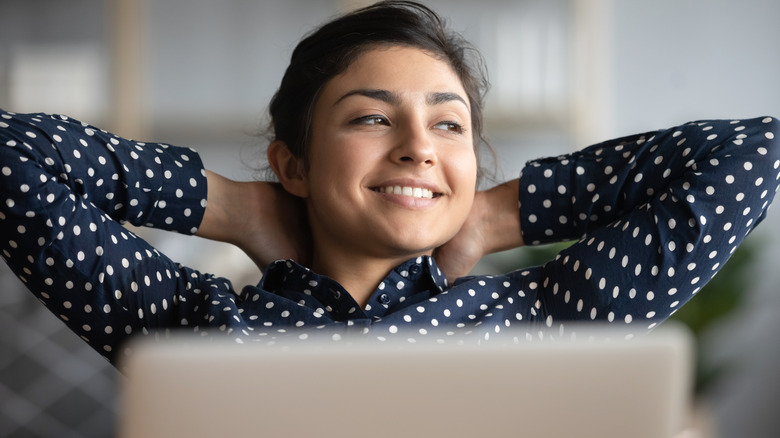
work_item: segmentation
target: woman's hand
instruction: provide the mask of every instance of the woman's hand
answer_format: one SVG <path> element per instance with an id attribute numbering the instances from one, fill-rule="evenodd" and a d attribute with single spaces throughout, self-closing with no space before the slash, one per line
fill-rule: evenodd
<path id="1" fill-rule="evenodd" d="M 304 204 L 302 200 L 286 192 L 279 184 L 266 182 L 238 182 L 230 180 L 207 170 L 208 186 L 208 202 L 205 214 L 197 235 L 210 239 L 234 244 L 244 251 L 261 270 L 273 261 L 280 259 L 293 259 L 303 264 L 307 264 L 311 256 L 310 232 Z"/>
<path id="2" fill-rule="evenodd" d="M 434 255 L 440 268 L 450 282 L 457 278 L 467 275 L 482 257 L 488 254 L 521 246 L 523 242 L 517 205 L 518 195 L 518 180 L 513 180 L 495 187 L 489 190 L 477 192 L 470 213 L 460 231 L 449 241 L 435 250 Z"/>

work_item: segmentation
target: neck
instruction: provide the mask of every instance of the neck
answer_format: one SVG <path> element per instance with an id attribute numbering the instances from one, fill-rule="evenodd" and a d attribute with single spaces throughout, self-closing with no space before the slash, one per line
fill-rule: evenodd
<path id="1" fill-rule="evenodd" d="M 332 250 L 326 254 L 315 250 L 312 262 L 312 269 L 319 274 L 325 275 L 337 281 L 345 288 L 361 307 L 365 307 L 371 295 L 382 280 L 399 264 L 411 258 L 423 254 L 412 254 L 395 257 L 374 257 L 365 255 L 339 254 Z"/>

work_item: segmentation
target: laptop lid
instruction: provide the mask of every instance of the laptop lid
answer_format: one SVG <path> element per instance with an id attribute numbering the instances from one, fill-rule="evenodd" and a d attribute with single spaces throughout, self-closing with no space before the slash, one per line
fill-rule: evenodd
<path id="1" fill-rule="evenodd" d="M 651 334 L 624 341 L 622 332 L 601 328 L 582 327 L 574 340 L 570 337 L 528 341 L 523 336 L 508 336 L 486 343 L 448 339 L 443 343 L 378 342 L 369 335 L 335 341 L 328 339 L 310 339 L 306 342 L 275 342 L 273 346 L 236 344 L 228 339 L 206 341 L 176 336 L 162 341 L 137 343 L 130 359 L 123 366 L 126 377 L 121 382 L 120 438 L 188 436 L 397 437 L 401 436 L 468 437 L 478 436 L 589 437 L 668 437 L 680 430 L 681 420 L 687 412 L 691 385 L 692 340 L 684 328 L 666 324 Z"/>

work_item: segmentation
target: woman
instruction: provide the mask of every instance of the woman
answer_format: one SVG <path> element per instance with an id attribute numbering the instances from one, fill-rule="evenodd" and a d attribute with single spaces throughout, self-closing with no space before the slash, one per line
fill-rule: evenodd
<path id="1" fill-rule="evenodd" d="M 408 2 L 384 2 L 335 19 L 300 42 L 270 107 L 273 136 L 267 158 L 280 184 L 231 181 L 204 169 L 195 150 L 127 140 L 63 116 L 0 112 L 0 254 L 28 288 L 89 344 L 113 362 L 120 358 L 120 345 L 130 335 L 186 326 L 204 335 L 226 332 L 240 341 L 273 338 L 293 331 L 300 338 L 325 329 L 335 337 L 352 331 L 380 338 L 469 335 L 483 339 L 517 325 L 532 333 L 547 328 L 564 331 L 568 320 L 601 320 L 645 330 L 654 327 L 692 297 L 716 273 L 736 247 L 763 218 L 777 188 L 780 153 L 774 139 L 780 128 L 775 118 L 700 122 L 608 141 L 569 155 L 529 162 L 519 178 L 485 191 L 476 191 L 484 82 L 471 50 L 427 8 Z M 267 266 L 260 284 L 236 291 L 230 281 L 180 266 L 119 225 L 125 221 L 237 244 L 261 267 Z M 489 277 L 463 277 L 482 255 L 516 246 L 579 239 L 546 265 Z"/>

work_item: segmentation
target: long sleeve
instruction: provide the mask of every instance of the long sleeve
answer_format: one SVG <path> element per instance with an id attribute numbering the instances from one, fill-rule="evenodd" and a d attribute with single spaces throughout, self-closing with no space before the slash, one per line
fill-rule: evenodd
<path id="1" fill-rule="evenodd" d="M 780 124 L 776 119 L 765 117 L 741 121 L 700 121 L 666 130 L 636 135 L 602 143 L 569 155 L 530 162 L 524 170 L 520 182 L 520 212 L 525 241 L 530 244 L 580 239 L 542 268 L 539 278 L 539 312 L 549 325 L 552 320 L 603 320 L 642 324 L 651 328 L 685 303 L 715 275 L 742 241 L 764 217 L 778 187 L 780 152 L 775 137 L 780 134 Z"/>
<path id="2" fill-rule="evenodd" d="M 573 320 L 602 320 L 652 329 L 694 295 L 717 272 L 737 246 L 762 219 L 778 187 L 780 150 L 775 139 L 780 125 L 774 118 L 701 122 L 606 142 L 569 155 L 529 162 L 520 179 L 520 215 L 524 240 L 530 244 L 579 239 L 549 263 L 502 275 L 463 278 L 449 286 L 431 256 L 415 257 L 398 266 L 380 283 L 365 308 L 360 308 L 340 284 L 291 261 L 280 261 L 269 267 L 259 285 L 246 287 L 237 295 L 229 281 L 178 265 L 123 227 L 121 221 L 188 233 L 195 232 L 205 211 L 206 181 L 201 161 L 191 149 L 125 140 L 62 116 L 0 114 L 0 254 L 20 279 L 56 315 L 99 352 L 114 362 L 126 337 L 184 326 L 201 335 L 231 334 L 241 343 L 245 337 L 271 340 L 293 330 L 370 329 L 380 339 L 389 336 L 427 336 L 429 327 L 448 326 L 448 333 L 485 338 L 517 324 L 527 331 Z"/>
<path id="3" fill-rule="evenodd" d="M 64 116 L 0 112 L 0 253 L 21 281 L 56 315 L 98 351 L 110 358 L 126 335 L 179 324 L 176 308 L 184 305 L 182 295 L 206 277 L 176 264 L 120 224 L 124 222 L 186 233 L 195 233 L 205 209 L 206 181 L 200 158 L 193 150 L 154 143 L 147 144 L 123 139 Z"/>

